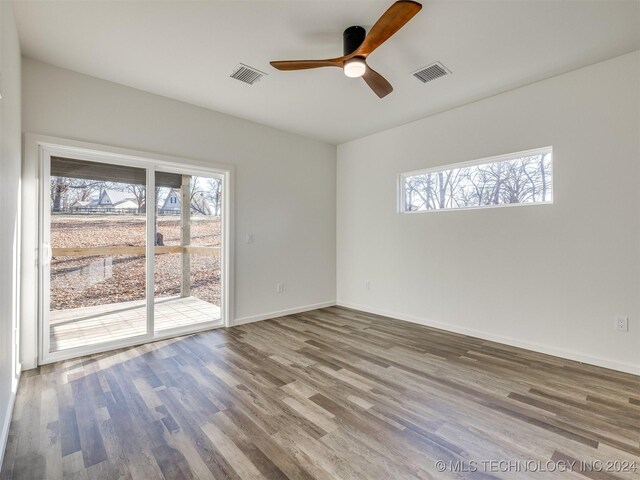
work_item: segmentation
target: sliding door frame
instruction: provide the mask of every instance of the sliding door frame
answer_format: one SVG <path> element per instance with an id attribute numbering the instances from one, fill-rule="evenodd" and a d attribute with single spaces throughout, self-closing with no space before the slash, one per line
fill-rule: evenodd
<path id="1" fill-rule="evenodd" d="M 216 328 L 215 321 L 163 331 L 159 335 L 154 329 L 154 277 L 155 243 L 153 224 L 157 212 L 152 208 L 146 208 L 146 284 L 147 332 L 143 335 L 91 345 L 50 352 L 49 297 L 50 279 L 46 277 L 45 263 L 51 253 L 42 248 L 49 239 L 50 217 L 50 200 L 49 183 L 51 157 L 60 157 L 141 168 L 146 169 L 147 205 L 155 205 L 155 171 L 221 178 L 223 183 L 221 213 L 221 249 L 220 258 L 221 280 L 221 315 L 225 328 L 230 326 L 233 313 L 233 199 L 232 194 L 233 166 L 224 164 L 192 161 L 180 158 L 75 141 L 29 134 L 27 138 L 27 151 L 37 152 L 39 181 L 38 198 L 37 273 L 37 333 L 37 364 L 41 365 L 89 354 L 97 353 Z"/>

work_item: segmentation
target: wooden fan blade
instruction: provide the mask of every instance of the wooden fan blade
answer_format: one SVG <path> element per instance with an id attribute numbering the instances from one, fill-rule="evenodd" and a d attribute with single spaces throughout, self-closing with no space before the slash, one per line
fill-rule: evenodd
<path id="1" fill-rule="evenodd" d="M 393 91 L 393 87 L 384 77 L 374 70 L 368 66 L 362 78 L 376 94 L 380 98 L 384 97 Z"/>
<path id="2" fill-rule="evenodd" d="M 421 4 L 411 0 L 399 0 L 394 3 L 380 18 L 371 29 L 358 49 L 354 53 L 357 55 L 367 56 L 387 40 L 393 35 L 421 10 L 422 6 Z"/>
<path id="3" fill-rule="evenodd" d="M 344 65 L 345 57 L 338 57 L 338 58 L 319 60 L 300 60 L 278 61 L 273 61 L 269 63 L 276 69 L 285 71 L 296 70 L 310 69 L 324 67 L 337 67 L 342 68 Z"/>

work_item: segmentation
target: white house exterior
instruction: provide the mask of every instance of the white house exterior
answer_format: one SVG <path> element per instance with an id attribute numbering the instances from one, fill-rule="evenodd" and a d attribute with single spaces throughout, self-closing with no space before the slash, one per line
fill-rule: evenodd
<path id="1" fill-rule="evenodd" d="M 180 196 L 178 192 L 174 189 L 171 189 L 169 193 L 165 199 L 163 205 L 160 209 L 160 214 L 180 214 L 181 207 Z"/>
<path id="2" fill-rule="evenodd" d="M 130 192 L 113 190 L 109 189 L 104 189 L 99 196 L 88 201 L 76 201 L 71 207 L 72 210 L 78 211 L 82 210 L 99 211 L 118 211 L 133 210 L 137 211 L 139 207 L 138 202 L 134 194 Z"/>
<path id="3" fill-rule="evenodd" d="M 181 208 L 181 199 L 179 191 L 172 188 L 164 201 L 163 205 L 159 210 L 159 214 L 180 214 Z M 214 211 L 211 205 L 202 192 L 197 192 L 191 200 L 191 214 L 212 215 Z"/>

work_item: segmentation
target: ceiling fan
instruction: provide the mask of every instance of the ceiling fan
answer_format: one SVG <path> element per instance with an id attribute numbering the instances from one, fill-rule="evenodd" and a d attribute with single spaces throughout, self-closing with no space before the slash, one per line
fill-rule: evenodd
<path id="1" fill-rule="evenodd" d="M 343 56 L 335 58 L 320 60 L 305 60 L 273 61 L 269 63 L 278 70 L 299 70 L 326 67 L 338 67 L 343 69 L 346 76 L 353 78 L 362 77 L 372 90 L 381 98 L 389 94 L 393 89 L 390 83 L 381 75 L 369 67 L 366 62 L 367 57 L 401 28 L 420 11 L 423 5 L 411 0 L 399 0 L 394 3 L 380 18 L 367 34 L 364 28 L 360 26 L 352 26 L 343 31 Z"/>

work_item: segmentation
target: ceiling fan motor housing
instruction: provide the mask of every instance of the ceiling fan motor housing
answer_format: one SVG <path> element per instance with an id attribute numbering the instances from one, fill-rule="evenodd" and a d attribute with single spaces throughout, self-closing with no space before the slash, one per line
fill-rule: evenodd
<path id="1" fill-rule="evenodd" d="M 346 29 L 343 33 L 343 55 L 347 55 L 351 53 L 357 49 L 361 45 L 364 40 L 366 35 L 366 31 L 363 27 L 359 26 L 351 26 Z"/>

